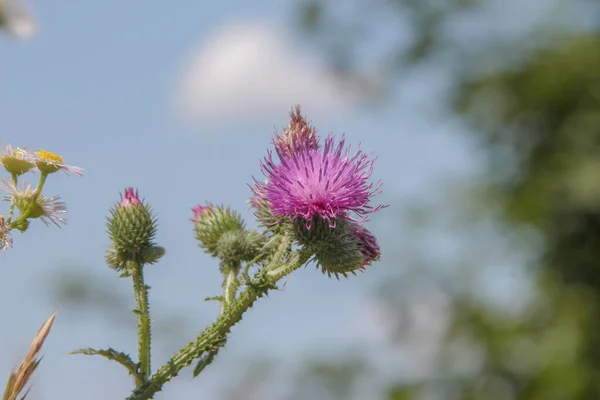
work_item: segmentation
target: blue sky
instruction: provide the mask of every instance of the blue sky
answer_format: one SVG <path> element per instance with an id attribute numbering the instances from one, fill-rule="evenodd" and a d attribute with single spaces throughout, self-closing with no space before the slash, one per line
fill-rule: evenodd
<path id="1" fill-rule="evenodd" d="M 48 293 L 54 276 L 66 266 L 81 270 L 117 293 L 129 295 L 129 283 L 104 266 L 103 257 L 108 241 L 103 229 L 107 212 L 125 186 L 135 185 L 159 215 L 158 242 L 168 250 L 162 261 L 146 270 L 154 310 L 187 315 L 187 326 L 177 343 L 160 344 L 161 334 L 155 335 L 155 367 L 213 320 L 218 307 L 201 299 L 218 293 L 221 283 L 216 265 L 194 244 L 190 207 L 205 200 L 232 205 L 253 224 L 245 203 L 253 176 L 260 177 L 258 159 L 264 156 L 274 129 L 286 125 L 288 111 L 298 101 L 320 134 L 345 132 L 350 143 L 362 142 L 363 149 L 379 156 L 373 178 L 384 180 L 384 194 L 375 200 L 393 205 L 374 217 L 369 227 L 376 233 L 386 225 L 391 237 L 381 238 L 383 261 L 361 276 L 345 281 L 328 280 L 309 267 L 288 278 L 285 290 L 260 301 L 234 330 L 227 348 L 207 373 L 194 381 L 188 369 L 156 399 L 201 397 L 218 399 L 217 390 L 232 369 L 259 352 L 288 361 L 366 341 L 360 328 L 370 293 L 385 274 L 401 267 L 401 255 L 396 253 L 395 228 L 388 220 L 398 216 L 395 203 L 445 194 L 434 190 L 440 180 L 469 176 L 481 163 L 462 133 L 461 125 L 430 108 L 444 83 L 442 74 L 425 70 L 410 79 L 403 93 L 378 110 L 364 110 L 342 94 L 330 92 L 329 82 L 318 70 L 319 61 L 300 40 L 280 29 L 290 22 L 291 2 L 217 2 L 179 1 L 176 6 L 162 2 L 108 0 L 101 2 L 30 2 L 40 26 L 37 36 L 24 42 L 0 36 L 0 104 L 3 142 L 61 153 L 68 162 L 86 169 L 84 178 L 52 176 L 46 187 L 46 195 L 60 194 L 69 205 L 68 225 L 62 229 L 34 223 L 26 235 L 14 234 L 15 247 L 2 257 L 3 278 L 0 282 L 0 312 L 4 321 L 0 339 L 0 376 L 6 376 L 26 350 L 31 337 L 58 304 Z M 102 359 L 65 355 L 76 347 L 113 347 L 135 354 L 135 332 L 94 311 L 62 307 L 43 352 L 45 356 L 30 397 L 37 399 L 87 399 L 124 398 L 132 385 L 122 368 Z M 227 65 L 239 65 L 223 75 L 206 77 L 204 68 L 222 54 L 206 45 L 232 39 L 227 33 L 239 26 L 261 27 L 283 48 L 268 54 L 274 73 L 254 75 L 264 89 L 243 85 L 254 76 L 243 72 L 249 62 L 228 46 Z M 276 63 L 287 58 L 306 66 L 307 76 L 292 76 L 289 63 Z M 276 73 L 308 84 L 301 86 L 268 80 Z M 262 57 L 250 64 L 259 67 Z"/>

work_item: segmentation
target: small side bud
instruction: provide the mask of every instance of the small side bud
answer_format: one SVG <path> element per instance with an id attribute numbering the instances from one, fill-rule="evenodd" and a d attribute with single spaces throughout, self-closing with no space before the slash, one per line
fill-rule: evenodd
<path id="1" fill-rule="evenodd" d="M 165 253 L 165 249 L 160 246 L 152 246 L 142 250 L 141 255 L 142 262 L 145 264 L 152 264 L 156 263 L 159 259 L 163 257 Z"/>
<path id="2" fill-rule="evenodd" d="M 215 206 L 211 204 L 207 204 L 203 206 L 198 205 L 193 208 L 194 216 L 193 221 L 197 239 L 201 248 L 205 249 L 205 252 L 215 257 L 221 257 L 223 250 L 219 248 L 219 242 L 225 233 L 236 234 L 242 234 L 244 230 L 244 224 L 240 215 L 234 211 L 220 206 Z"/>
<path id="3" fill-rule="evenodd" d="M 374 262 L 379 260 L 381 255 L 380 248 L 376 239 L 372 233 L 361 225 L 351 221 L 348 226 L 348 230 L 352 237 L 357 243 L 362 255 L 362 261 L 363 265 L 362 268 L 369 266 Z"/>
<path id="4" fill-rule="evenodd" d="M 111 244 L 106 251 L 105 257 L 105 261 L 110 268 L 120 271 L 125 270 L 126 264 L 125 266 L 125 261 L 123 255 L 120 255 L 113 244 Z"/>
<path id="5" fill-rule="evenodd" d="M 261 248 L 266 241 L 266 238 L 261 234 L 257 232 L 245 231 L 229 231 L 224 233 L 219 239 L 217 245 L 217 254 L 219 258 L 226 262 L 245 261 L 251 261 L 258 255 Z"/>
<path id="6" fill-rule="evenodd" d="M 345 276 L 349 273 L 355 274 L 357 270 L 362 270 L 380 257 L 380 250 L 375 238 L 368 230 L 357 223 L 346 220 L 338 220 L 333 228 L 329 228 L 329 222 L 315 217 L 309 230 L 306 226 L 305 221 L 300 220 L 294 221 L 293 230 L 296 240 L 314 253 L 319 266 L 323 272 L 329 276 L 333 275 L 337 277 L 340 275 Z"/>
<path id="7" fill-rule="evenodd" d="M 131 187 L 126 189 L 119 202 L 110 210 L 111 214 L 107 221 L 107 230 L 112 243 L 106 254 L 107 263 L 113 268 L 119 270 L 123 269 L 128 261 L 135 261 L 142 264 L 148 264 L 156 262 L 164 253 L 164 249 L 156 246 L 153 241 L 157 230 L 157 221 L 150 207 L 140 200 L 138 192 Z"/>

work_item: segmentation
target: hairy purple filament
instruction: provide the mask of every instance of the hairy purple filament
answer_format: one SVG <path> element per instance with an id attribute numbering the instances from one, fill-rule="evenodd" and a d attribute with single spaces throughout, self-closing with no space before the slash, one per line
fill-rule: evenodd
<path id="1" fill-rule="evenodd" d="M 346 219 L 357 222 L 367 221 L 366 216 L 383 208 L 381 205 L 374 208 L 368 204 L 372 196 L 380 194 L 382 182 L 368 183 L 375 161 L 359 150 L 349 159 L 350 148 L 344 148 L 345 140 L 343 135 L 336 147 L 334 137 L 330 134 L 325 141 L 322 151 L 314 148 L 309 140 L 296 142 L 291 152 L 285 153 L 276 147 L 276 151 L 280 162 L 279 166 L 274 162 L 271 150 L 261 164 L 262 171 L 268 179 L 268 183 L 264 184 L 258 183 L 254 190 L 255 195 L 260 196 L 270 203 L 273 215 L 280 218 L 303 218 L 306 222 L 306 226 L 309 230 L 315 215 L 328 222 L 330 227 L 335 227 L 336 219 Z M 352 217 L 354 213 L 358 218 Z"/>

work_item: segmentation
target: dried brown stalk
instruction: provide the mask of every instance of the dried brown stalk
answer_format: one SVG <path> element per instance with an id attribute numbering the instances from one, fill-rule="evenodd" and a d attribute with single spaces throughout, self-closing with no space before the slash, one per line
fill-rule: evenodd
<path id="1" fill-rule="evenodd" d="M 39 352 L 43 344 L 51 329 L 56 314 L 56 310 L 41 327 L 33 340 L 29 350 L 21 364 L 15 369 L 10 374 L 5 391 L 3 396 L 3 400 L 17 400 L 17 398 L 29 381 L 31 377 L 41 361 L 41 357 L 38 357 Z M 29 390 L 28 388 L 23 395 L 18 400 L 25 400 Z"/>

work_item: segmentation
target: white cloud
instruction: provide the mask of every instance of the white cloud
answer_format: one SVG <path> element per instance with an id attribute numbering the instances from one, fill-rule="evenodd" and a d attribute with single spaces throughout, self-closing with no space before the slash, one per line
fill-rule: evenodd
<path id="1" fill-rule="evenodd" d="M 199 47 L 192 51 L 191 56 L 184 65 L 177 92 L 177 105 L 185 117 L 193 120 L 226 122 L 232 120 L 232 116 L 248 118 L 261 118 L 288 111 L 294 104 L 300 104 L 312 113 L 339 111 L 351 104 L 353 98 L 333 76 L 317 66 L 314 60 L 300 54 L 295 48 L 293 42 L 284 32 L 263 24 L 255 23 L 232 23 L 224 26 L 205 40 Z"/>

